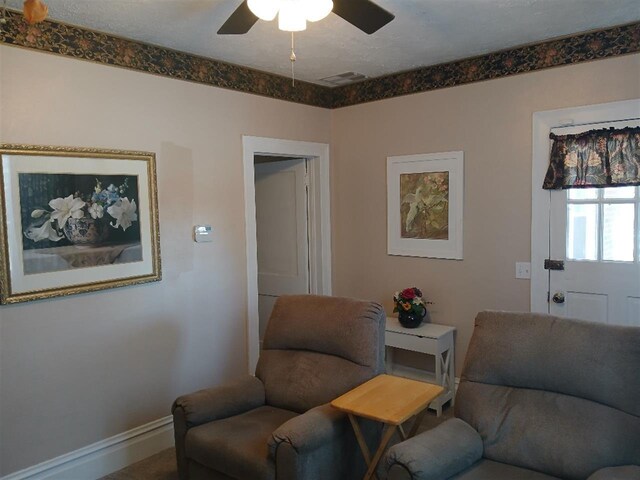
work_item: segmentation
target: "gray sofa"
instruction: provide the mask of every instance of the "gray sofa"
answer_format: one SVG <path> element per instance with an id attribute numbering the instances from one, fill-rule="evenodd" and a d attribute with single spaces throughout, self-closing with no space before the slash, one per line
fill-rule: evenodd
<path id="1" fill-rule="evenodd" d="M 611 326 L 530 313 L 484 312 L 478 314 L 467 354 L 455 403 L 455 418 L 391 448 L 384 459 L 389 479 L 436 480 L 542 480 L 546 479 L 595 480 L 640 480 L 640 328 Z"/>
<path id="2" fill-rule="evenodd" d="M 347 416 L 330 407 L 329 401 L 384 371 L 384 341 L 385 313 L 379 304 L 343 298 L 304 295 L 281 297 L 277 300 L 267 327 L 255 377 L 249 376 L 233 384 L 200 391 L 177 398 L 172 408 L 179 479 L 238 480 L 349 480 L 363 476 L 366 467 Z M 379 435 L 379 428 L 371 423 L 363 426 L 370 442 L 374 444 Z"/>

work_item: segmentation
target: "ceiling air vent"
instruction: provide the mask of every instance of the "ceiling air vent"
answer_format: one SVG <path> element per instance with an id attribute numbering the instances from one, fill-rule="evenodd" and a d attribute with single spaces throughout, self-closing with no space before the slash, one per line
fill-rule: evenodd
<path id="1" fill-rule="evenodd" d="M 365 75 L 353 72 L 344 73 L 328 77 L 322 78 L 321 81 L 336 86 L 341 86 L 349 84 L 366 79 L 367 78 Z"/>

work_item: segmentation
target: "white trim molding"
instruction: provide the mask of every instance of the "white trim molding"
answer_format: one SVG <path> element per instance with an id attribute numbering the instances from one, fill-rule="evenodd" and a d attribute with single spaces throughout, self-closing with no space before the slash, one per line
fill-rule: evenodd
<path id="1" fill-rule="evenodd" d="M 0 480 L 95 480 L 150 456 L 174 445 L 172 416 L 167 416 L 98 442 L 5 476 Z"/>
<path id="2" fill-rule="evenodd" d="M 549 232 L 550 192 L 542 189 L 543 181 L 548 167 L 550 150 L 549 135 L 552 129 L 563 127 L 605 123 L 612 122 L 640 117 L 640 99 L 633 99 L 624 101 L 547 111 L 535 112 L 533 116 L 532 159 L 532 213 L 531 246 L 531 312 L 548 313 L 548 305 L 547 294 L 549 286 L 548 279 L 548 272 L 543 268 L 544 259 L 548 258 L 549 252 Z"/>
<path id="3" fill-rule="evenodd" d="M 247 136 L 243 136 L 243 155 L 247 276 L 247 346 L 249 374 L 253 374 L 258 360 L 260 346 L 259 339 L 258 280 L 255 191 L 255 179 L 254 156 L 259 155 L 310 159 L 311 178 L 318 187 L 310 189 L 310 220 L 312 224 L 311 233 L 315 233 L 314 238 L 310 238 L 310 261 L 318 268 L 312 268 L 315 277 L 311 283 L 313 288 L 311 293 L 326 295 L 331 295 L 331 234 L 329 145 L 327 144 Z"/>

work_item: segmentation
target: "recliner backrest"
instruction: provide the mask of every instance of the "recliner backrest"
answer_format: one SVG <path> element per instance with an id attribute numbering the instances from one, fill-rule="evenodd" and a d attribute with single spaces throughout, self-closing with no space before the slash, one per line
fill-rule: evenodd
<path id="1" fill-rule="evenodd" d="M 532 313 L 488 312 L 478 314 L 465 362 L 455 405 L 456 415 L 477 429 L 483 440 L 485 458 L 520 466 L 567 479 L 583 479 L 600 468 L 613 465 L 640 464 L 640 328 L 613 326 Z"/>
<path id="2" fill-rule="evenodd" d="M 328 402 L 347 391 L 384 371 L 384 351 L 385 313 L 380 304 L 345 298 L 310 295 L 281 296 L 276 302 L 265 333 L 263 345 L 255 375 L 262 380 L 265 386 L 267 404 L 300 412 Z"/>

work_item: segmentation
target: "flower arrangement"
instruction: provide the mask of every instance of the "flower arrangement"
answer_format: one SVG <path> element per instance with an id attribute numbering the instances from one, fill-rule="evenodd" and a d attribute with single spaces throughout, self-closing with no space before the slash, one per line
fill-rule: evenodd
<path id="1" fill-rule="evenodd" d="M 56 242 L 63 238 L 63 232 L 72 219 L 79 219 L 86 218 L 103 224 L 107 224 L 116 229 L 121 228 L 125 232 L 137 219 L 137 208 L 135 200 L 124 196 L 128 189 L 127 177 L 120 186 L 110 185 L 104 189 L 100 180 L 96 178 L 96 184 L 93 191 L 87 194 L 76 192 L 66 197 L 52 199 L 48 204 L 48 208 L 35 208 L 31 214 L 32 222 L 24 232 L 25 236 L 35 242 L 43 240 L 50 240 Z"/>
<path id="2" fill-rule="evenodd" d="M 412 313 L 422 318 L 426 312 L 426 305 L 433 303 L 425 301 L 422 297 L 422 292 L 416 287 L 410 287 L 394 293 L 393 300 L 394 298 L 394 313 Z"/>

